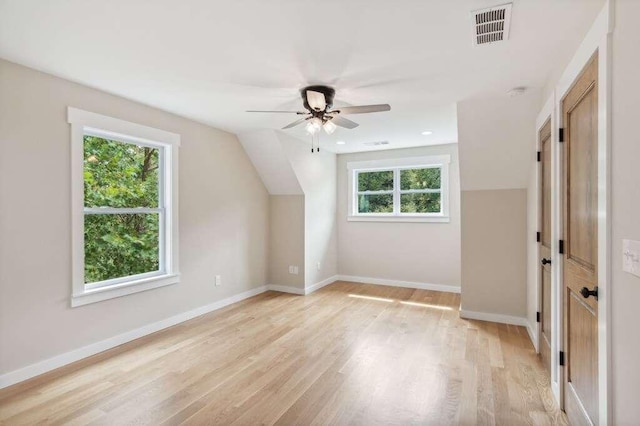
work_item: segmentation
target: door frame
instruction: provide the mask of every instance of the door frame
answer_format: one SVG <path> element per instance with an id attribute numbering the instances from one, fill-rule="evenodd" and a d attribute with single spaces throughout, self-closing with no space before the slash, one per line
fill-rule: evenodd
<path id="1" fill-rule="evenodd" d="M 565 70 L 539 115 L 536 124 L 536 150 L 539 150 L 539 131 L 550 115 L 552 120 L 552 138 L 554 145 L 552 151 L 552 292 L 552 326 L 551 383 L 553 393 L 560 407 L 564 409 L 564 368 L 559 367 L 559 352 L 564 348 L 563 311 L 563 290 L 562 258 L 559 252 L 559 241 L 562 237 L 564 228 L 562 208 L 563 144 L 559 142 L 559 128 L 563 127 L 562 107 L 561 102 L 593 55 L 597 52 L 599 56 L 598 85 L 598 270 L 599 304 L 598 302 L 599 422 L 602 426 L 612 423 L 611 402 L 611 367 L 610 360 L 611 322 L 610 293 L 611 271 L 610 156 L 611 130 L 611 35 L 614 25 L 613 1 L 607 0 L 603 8 Z M 535 195 L 536 225 L 539 226 L 539 167 L 536 167 Z M 536 307 L 540 311 L 540 280 L 537 262 L 529 267 L 535 268 Z M 537 329 L 537 341 L 540 339 L 539 323 Z"/>
<path id="2" fill-rule="evenodd" d="M 558 157 L 557 153 L 558 129 L 557 117 L 554 110 L 556 103 L 555 93 L 552 93 L 545 103 L 536 120 L 536 152 L 541 151 L 541 141 L 539 135 L 546 122 L 550 120 L 551 124 L 551 183 L 552 187 L 551 202 L 551 231 L 552 235 L 551 248 L 552 273 L 551 278 L 551 321 L 552 335 L 550 361 L 551 388 L 558 404 L 562 406 L 562 394 L 563 371 L 559 367 L 559 352 L 562 345 L 562 290 L 558 283 L 558 269 L 562 274 L 562 266 L 558 252 L 558 231 L 557 227 L 559 211 L 558 204 L 559 200 L 557 196 L 558 192 L 556 184 L 559 179 L 558 170 Z M 540 243 L 536 242 L 535 259 L 533 264 L 535 281 L 535 305 L 537 312 L 542 312 L 542 278 L 539 267 Z M 541 163 L 536 163 L 535 184 L 535 221 L 537 232 L 541 230 L 540 197 Z M 540 352 L 541 330 L 541 323 L 536 323 L 536 351 Z"/>

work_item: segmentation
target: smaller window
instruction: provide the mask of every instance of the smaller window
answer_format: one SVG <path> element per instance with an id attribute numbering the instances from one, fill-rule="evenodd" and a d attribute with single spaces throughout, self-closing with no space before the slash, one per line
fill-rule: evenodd
<path id="1" fill-rule="evenodd" d="M 438 156 L 436 157 L 421 157 L 405 159 L 395 159 L 348 163 L 350 189 L 349 193 L 351 209 L 348 220 L 376 220 L 448 222 L 448 168 L 450 156 Z"/>

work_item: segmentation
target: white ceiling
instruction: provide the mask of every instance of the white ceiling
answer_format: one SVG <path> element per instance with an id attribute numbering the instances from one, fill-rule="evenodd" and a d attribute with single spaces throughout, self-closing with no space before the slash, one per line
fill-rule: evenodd
<path id="1" fill-rule="evenodd" d="M 501 4 L 502 0 L 326 0 L 322 2 L 306 0 L 247 0 L 225 1 L 199 0 L 0 0 L 0 57 L 100 89 L 236 133 L 267 128 L 280 128 L 297 117 L 280 114 L 248 114 L 247 109 L 300 109 L 299 89 L 310 83 L 325 83 L 337 88 L 336 105 L 390 103 L 391 112 L 349 116 L 361 126 L 355 130 L 338 129 L 333 136 L 321 135 L 321 147 L 347 152 L 377 149 L 362 144 L 368 142 L 388 140 L 387 149 L 458 141 L 455 103 L 465 99 L 502 95 L 515 85 L 541 89 L 557 63 L 566 63 L 601 8 L 604 0 L 514 0 L 510 41 L 501 44 L 472 47 L 470 10 Z M 303 128 L 287 131 L 305 139 Z M 431 136 L 421 136 L 423 130 L 434 131 Z M 344 146 L 335 145 L 336 140 L 346 141 Z"/>

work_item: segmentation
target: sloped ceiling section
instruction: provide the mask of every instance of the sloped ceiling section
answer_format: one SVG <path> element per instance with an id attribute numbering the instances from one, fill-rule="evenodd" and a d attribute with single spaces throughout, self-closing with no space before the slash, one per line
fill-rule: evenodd
<path id="1" fill-rule="evenodd" d="M 296 118 L 287 114 L 247 114 L 245 110 L 297 110 L 302 107 L 299 90 L 309 84 L 327 84 L 336 88 L 336 106 L 390 103 L 392 111 L 354 117 L 361 127 L 324 136 L 327 151 L 337 151 L 336 141 L 344 141 L 341 152 L 378 150 L 364 143 L 388 140 L 390 148 L 431 145 L 457 141 L 454 103 L 459 100 L 501 94 L 516 86 L 543 87 L 551 70 L 571 56 L 602 7 L 603 0 L 513 0 L 511 27 L 508 42 L 473 47 L 471 33 L 471 11 L 511 2 L 507 0 L 472 0 L 382 1 L 360 0 L 320 2 L 308 0 L 254 0 L 232 1 L 192 0 L 82 0 L 46 1 L 0 0 L 0 57 L 237 134 L 262 129 L 280 129 Z M 286 130 L 290 135 L 303 138 L 304 126 Z M 421 135 L 427 129 L 432 135 Z"/>
<path id="2" fill-rule="evenodd" d="M 272 195 L 302 195 L 303 191 L 298 180 L 291 164 L 275 131 L 271 130 L 261 130 L 249 132 L 241 133 L 238 137 L 244 149 L 254 165 L 264 184 L 268 191 Z"/>
<path id="3" fill-rule="evenodd" d="M 462 191 L 527 188 L 530 169 L 534 166 L 535 134 L 535 122 L 540 103 L 540 90 L 531 90 L 520 96 L 511 98 L 506 95 L 479 99 L 464 100 L 458 103 L 458 122 L 460 178 Z"/>

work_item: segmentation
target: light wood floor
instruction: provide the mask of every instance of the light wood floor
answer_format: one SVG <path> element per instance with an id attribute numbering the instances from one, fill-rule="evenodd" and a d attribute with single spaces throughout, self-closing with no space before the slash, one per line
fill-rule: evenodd
<path id="1" fill-rule="evenodd" d="M 146 337 L 21 384 L 0 391 L 0 423 L 8 425 L 37 424 L 141 424 L 162 425 L 185 424 L 255 425 L 260 424 L 302 425 L 343 424 L 369 425 L 452 424 L 565 424 L 564 416 L 555 406 L 547 378 L 524 328 L 458 318 L 459 294 L 337 282 L 306 297 L 269 292 Z"/>

